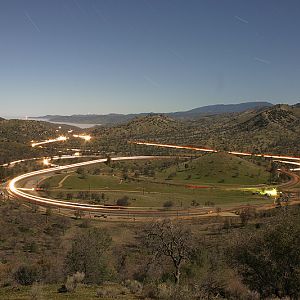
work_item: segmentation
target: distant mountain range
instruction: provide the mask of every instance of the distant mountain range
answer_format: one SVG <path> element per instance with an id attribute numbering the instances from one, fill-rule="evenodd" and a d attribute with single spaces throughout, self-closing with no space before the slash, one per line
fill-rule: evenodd
<path id="1" fill-rule="evenodd" d="M 224 114 L 225 113 L 237 113 L 242 112 L 247 110 L 263 108 L 270 107 L 274 104 L 267 102 L 245 102 L 247 103 L 233 104 L 226 104 L 212 105 L 200 107 L 191 110 L 178 112 L 166 113 L 162 114 L 176 119 L 187 120 L 194 120 L 204 116 Z M 95 114 L 63 116 L 59 115 L 48 115 L 40 117 L 34 118 L 45 120 L 52 122 L 64 123 L 85 124 L 91 124 L 108 125 L 121 124 L 133 119 L 137 117 L 142 117 L 148 115 L 155 114 L 157 113 L 148 113 L 126 114 L 115 114 L 100 115 Z"/>

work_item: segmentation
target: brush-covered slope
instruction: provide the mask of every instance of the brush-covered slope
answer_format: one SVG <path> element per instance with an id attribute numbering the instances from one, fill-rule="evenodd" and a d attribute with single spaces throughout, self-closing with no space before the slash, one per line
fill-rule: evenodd
<path id="1" fill-rule="evenodd" d="M 61 128 L 59 132 L 57 132 L 58 125 L 53 124 L 49 123 L 36 121 L 18 120 L 0 120 L 0 164 L 5 163 L 22 158 L 25 158 L 39 156 L 46 152 L 38 148 L 31 148 L 31 140 L 40 141 L 45 140 L 51 138 L 57 137 L 57 136 L 65 133 L 69 127 Z M 51 153 L 52 150 L 56 153 L 55 149 L 47 149 L 47 153 Z"/>
<path id="2" fill-rule="evenodd" d="M 95 136 L 96 146 L 109 151 L 133 151 L 133 148 L 128 146 L 127 142 L 131 140 L 140 141 L 148 141 L 180 145 L 192 145 L 212 148 L 220 150 L 230 150 L 251 152 L 258 153 L 267 153 L 296 155 L 300 155 L 300 110 L 299 106 L 277 105 L 266 109 L 261 108 L 240 113 L 217 115 L 204 117 L 196 121 L 181 121 L 162 115 L 152 115 L 135 119 L 125 124 L 107 128 L 99 127 L 91 131 L 93 136 Z M 155 154 L 155 150 L 162 151 L 153 148 L 153 151 L 147 153 Z"/>

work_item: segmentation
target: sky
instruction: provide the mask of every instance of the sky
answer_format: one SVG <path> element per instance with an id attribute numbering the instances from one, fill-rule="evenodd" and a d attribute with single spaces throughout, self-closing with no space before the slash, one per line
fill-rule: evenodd
<path id="1" fill-rule="evenodd" d="M 205 105 L 235 103 L 251 101 L 269 101 L 273 103 L 300 103 L 300 0 L 115 0 L 0 0 L 0 116 L 37 116 L 49 114 L 91 114 L 182 111 Z"/>

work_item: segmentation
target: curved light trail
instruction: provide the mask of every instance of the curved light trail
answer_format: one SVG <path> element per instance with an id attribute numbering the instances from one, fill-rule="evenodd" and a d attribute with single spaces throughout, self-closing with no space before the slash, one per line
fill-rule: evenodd
<path id="1" fill-rule="evenodd" d="M 213 153 L 220 152 L 219 150 L 218 150 L 206 148 L 202 148 L 191 146 L 185 146 L 166 144 L 159 144 L 161 143 L 146 142 L 132 141 L 129 143 L 140 145 L 153 146 L 166 148 L 183 149 L 198 151 L 207 152 L 215 152 Z M 269 154 L 258 154 L 245 152 L 229 151 L 227 153 L 235 155 L 246 156 L 264 157 L 269 158 L 282 159 L 295 160 L 299 160 L 300 162 L 300 157 L 290 156 L 277 155 Z"/>
<path id="2" fill-rule="evenodd" d="M 108 213 L 116 215 L 141 214 L 146 214 L 151 216 L 159 214 L 163 214 L 162 209 L 158 208 L 142 207 L 130 207 L 130 208 L 118 206 L 110 205 L 94 205 L 81 203 L 77 203 L 52 199 L 29 194 L 24 191 L 32 191 L 32 189 L 17 188 L 17 184 L 21 181 L 32 177 L 55 172 L 94 164 L 106 162 L 108 158 L 102 158 L 100 159 L 77 163 L 63 166 L 59 166 L 32 172 L 25 174 L 19 176 L 11 180 L 8 185 L 8 189 L 9 193 L 15 196 L 32 203 L 43 206 L 49 206 L 61 208 L 65 209 L 89 211 L 90 212 L 95 212 Z M 112 161 L 137 160 L 151 159 L 155 159 L 168 158 L 165 156 L 132 156 L 130 157 L 121 157 L 111 158 Z M 170 216 L 178 214 L 178 211 L 171 210 L 167 212 Z M 188 212 L 189 216 L 196 212 Z"/>

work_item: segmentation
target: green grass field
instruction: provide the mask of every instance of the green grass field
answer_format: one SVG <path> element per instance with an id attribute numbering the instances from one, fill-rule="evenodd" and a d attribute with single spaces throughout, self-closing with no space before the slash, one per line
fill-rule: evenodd
<path id="1" fill-rule="evenodd" d="M 130 206 L 155 207 L 162 207 L 165 201 L 173 201 L 175 206 L 180 207 L 190 207 L 193 201 L 203 206 L 207 201 L 214 202 L 215 205 L 222 206 L 226 206 L 231 204 L 248 203 L 259 203 L 267 201 L 261 196 L 257 195 L 253 195 L 251 191 L 243 191 L 237 188 L 225 187 L 214 187 L 197 189 L 193 189 L 182 186 L 171 185 L 166 183 L 162 184 L 144 181 L 125 181 L 116 176 L 100 175 L 89 175 L 84 180 L 75 175 L 70 175 L 63 183 L 63 187 L 58 189 L 52 188 L 50 191 L 50 195 L 55 198 L 59 197 L 62 192 L 65 196 L 68 192 L 73 194 L 73 201 L 85 202 L 92 202 L 88 199 L 80 200 L 77 196 L 80 191 L 84 191 L 90 195 L 105 193 L 105 202 L 100 203 L 115 204 L 116 200 L 125 195 L 129 197 Z M 58 178 L 52 177 L 49 182 L 59 182 Z M 61 180 L 60 174 L 59 179 Z"/>
<path id="2" fill-rule="evenodd" d="M 131 206 L 150 207 L 162 207 L 166 201 L 172 201 L 174 207 L 187 208 L 195 205 L 204 206 L 209 202 L 216 206 L 225 207 L 237 204 L 248 204 L 266 203 L 271 201 L 259 195 L 254 195 L 251 190 L 242 190 L 243 187 L 252 187 L 265 184 L 269 178 L 269 173 L 262 167 L 240 158 L 222 153 L 206 154 L 194 160 L 172 160 L 166 161 L 162 160 L 134 162 L 119 162 L 110 167 L 103 164 L 87 168 L 83 176 L 75 172 L 54 175 L 43 182 L 50 186 L 48 193 L 51 197 L 59 199 L 66 199 L 68 194 L 72 194 L 72 201 L 97 204 L 116 204 L 117 199 L 127 195 Z M 101 174 L 95 176 L 95 170 Z M 85 196 L 80 196 L 80 192 L 84 192 Z M 139 175 L 135 176 L 138 169 L 140 171 Z M 124 180 L 124 171 L 127 175 Z M 98 195 L 98 200 L 93 196 Z M 150 173 L 147 177 L 144 173 Z"/>

